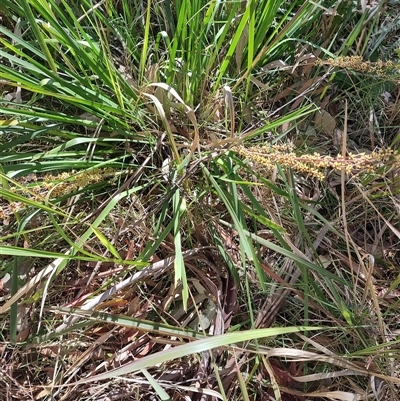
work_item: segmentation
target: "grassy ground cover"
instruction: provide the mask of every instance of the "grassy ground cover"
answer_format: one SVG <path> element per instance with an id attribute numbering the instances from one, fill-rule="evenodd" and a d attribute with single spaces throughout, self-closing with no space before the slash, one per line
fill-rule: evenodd
<path id="1" fill-rule="evenodd" d="M 0 6 L 0 385 L 0 400 L 284 400 L 397 400 L 400 387 L 398 288 L 400 282 L 399 87 L 400 19 L 397 0 L 379 2 L 251 0 L 246 1 L 198 0 L 153 1 L 105 0 L 3 0 Z"/>

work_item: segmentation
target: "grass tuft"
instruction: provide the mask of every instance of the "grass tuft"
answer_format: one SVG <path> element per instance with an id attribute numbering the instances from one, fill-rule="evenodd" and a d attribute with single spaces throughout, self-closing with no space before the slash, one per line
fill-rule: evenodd
<path id="1" fill-rule="evenodd" d="M 201 0 L 165 2 L 30 0 L 3 0 L 0 9 L 0 354 L 1 400 L 193 399 L 252 400 L 356 399 L 397 400 L 400 386 L 398 326 L 399 242 L 399 206 L 398 13 L 391 1 L 368 5 L 363 2 L 253 0 L 245 2 Z"/>

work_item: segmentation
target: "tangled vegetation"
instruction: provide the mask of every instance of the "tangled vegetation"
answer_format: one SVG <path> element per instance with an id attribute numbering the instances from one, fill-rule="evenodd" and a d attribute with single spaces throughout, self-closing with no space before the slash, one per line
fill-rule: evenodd
<path id="1" fill-rule="evenodd" d="M 351 400 L 398 400 L 400 381 L 398 286 L 400 282 L 399 78 L 400 19 L 397 0 L 379 2 L 279 0 L 218 1 L 208 0 L 143 1 L 115 0 L 2 0 L 0 7 L 0 367 L 0 400 L 252 400 L 256 401 Z"/>

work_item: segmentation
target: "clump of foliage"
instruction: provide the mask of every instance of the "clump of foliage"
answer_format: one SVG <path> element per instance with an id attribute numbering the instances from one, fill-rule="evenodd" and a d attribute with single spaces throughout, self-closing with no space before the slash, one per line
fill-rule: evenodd
<path id="1" fill-rule="evenodd" d="M 1 356 L 3 363 L 0 378 L 9 399 L 154 399 L 250 399 L 302 400 L 308 397 L 319 399 L 396 399 L 400 382 L 397 333 L 398 279 L 398 135 L 399 115 L 396 103 L 399 79 L 396 51 L 379 52 L 379 42 L 392 49 L 397 28 L 382 29 L 383 21 L 398 17 L 384 1 L 370 8 L 351 1 L 176 1 L 172 2 L 3 0 L 0 10 L 0 236 Z M 101 383 L 94 392 L 91 382 Z"/>

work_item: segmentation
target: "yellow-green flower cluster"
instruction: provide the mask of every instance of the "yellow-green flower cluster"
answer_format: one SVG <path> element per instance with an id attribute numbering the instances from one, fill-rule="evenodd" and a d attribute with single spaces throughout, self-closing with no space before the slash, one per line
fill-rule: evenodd
<path id="1" fill-rule="evenodd" d="M 51 198 L 56 198 L 61 197 L 69 193 L 73 193 L 89 185 L 102 181 L 104 176 L 104 171 L 97 169 L 75 175 L 69 172 L 65 172 L 55 176 L 49 174 L 44 176 L 41 186 L 34 187 L 34 190 L 39 196 L 45 193 L 51 192 Z"/>
<path id="2" fill-rule="evenodd" d="M 73 194 L 79 190 L 89 185 L 104 181 L 105 177 L 115 175 L 115 171 L 111 169 L 94 169 L 89 171 L 85 171 L 77 174 L 73 172 L 64 172 L 57 175 L 48 174 L 41 178 L 34 175 L 29 175 L 29 180 L 35 184 L 30 186 L 26 181 L 26 176 L 15 180 L 19 185 L 10 186 L 10 191 L 15 193 L 24 194 L 28 198 L 40 202 L 47 198 L 52 199 L 59 198 L 68 194 Z M 8 216 L 20 211 L 26 207 L 22 202 L 6 202 L 0 206 L 0 219 L 8 219 Z"/>
<path id="3" fill-rule="evenodd" d="M 378 167 L 394 158 L 393 162 L 400 165 L 400 158 L 393 156 L 393 151 L 390 149 L 382 149 L 369 154 L 363 153 L 349 153 L 344 157 L 340 155 L 335 157 L 327 155 L 322 155 L 318 153 L 306 154 L 299 156 L 295 154 L 291 145 L 285 144 L 284 145 L 258 146 L 249 147 L 239 146 L 232 149 L 242 156 L 272 171 L 274 167 L 278 164 L 284 167 L 291 168 L 295 171 L 315 178 L 322 181 L 326 175 L 326 169 L 332 169 L 338 171 L 344 169 L 347 174 L 354 174 L 362 172 L 372 172 Z"/>
<path id="4" fill-rule="evenodd" d="M 333 67 L 346 68 L 355 71 L 363 73 L 368 73 L 378 75 L 384 77 L 393 72 L 396 68 L 399 69 L 399 64 L 394 63 L 390 61 L 383 62 L 381 59 L 375 62 L 364 61 L 361 56 L 347 56 L 345 57 L 330 58 L 327 60 L 317 60 L 315 65 L 322 65 L 326 64 Z"/>

